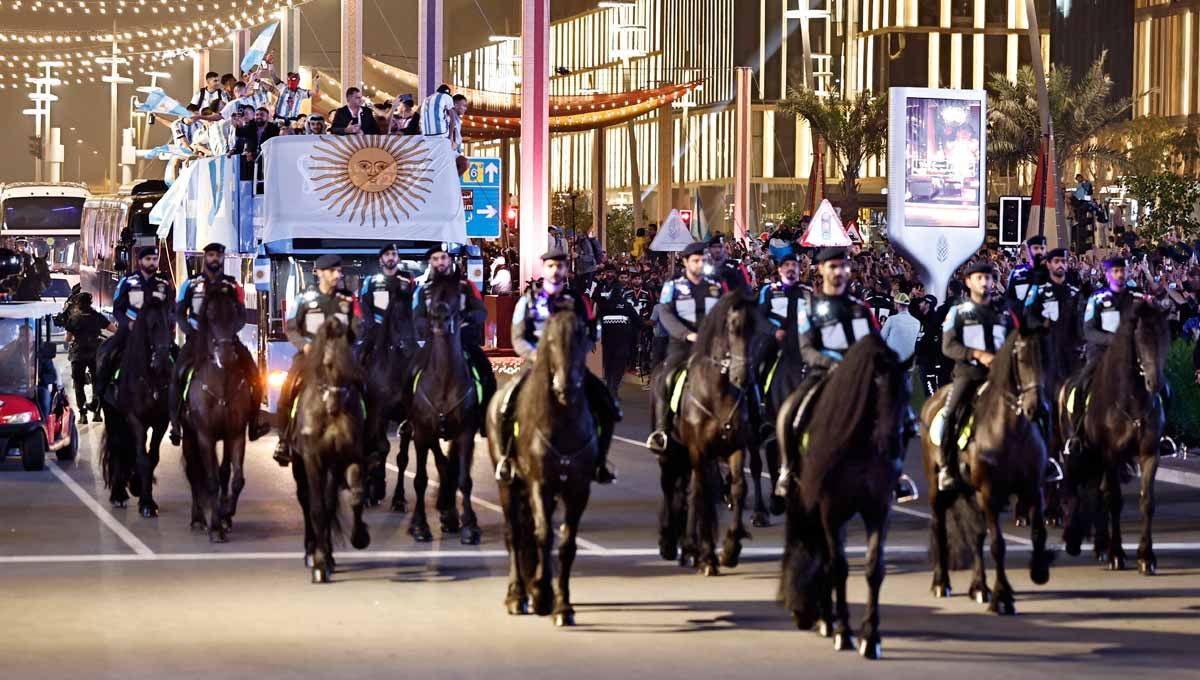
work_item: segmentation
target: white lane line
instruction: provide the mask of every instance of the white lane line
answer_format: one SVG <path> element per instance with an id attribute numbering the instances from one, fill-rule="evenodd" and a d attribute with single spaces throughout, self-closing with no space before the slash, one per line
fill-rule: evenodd
<path id="1" fill-rule="evenodd" d="M 105 508 L 53 461 L 49 461 L 47 465 L 52 474 L 58 479 L 111 530 L 137 555 L 143 558 L 152 558 L 155 553 L 122 524 Z"/>
<path id="2" fill-rule="evenodd" d="M 115 554 L 71 555 L 34 555 L 0 556 L 0 564 L 45 564 L 143 562 L 213 562 L 302 560 L 302 552 L 271 552 L 160 553 L 149 555 Z M 485 550 L 394 550 L 339 553 L 339 563 L 348 564 L 387 559 L 428 561 L 437 560 L 461 561 L 507 558 L 506 550 L 489 549 Z M 577 556 L 593 558 L 652 558 L 651 563 L 661 562 L 657 548 L 612 548 L 601 550 L 581 549 Z M 1167 542 L 1154 544 L 1157 552 L 1200 552 L 1200 542 Z M 902 555 L 927 555 L 927 546 L 902 545 L 885 545 L 885 554 Z M 747 557 L 773 558 L 782 557 L 782 549 L 777 547 L 747 547 L 742 554 Z M 866 546 L 846 546 L 846 553 L 859 557 L 866 554 Z M 1060 561 L 1057 567 L 1090 565 L 1090 560 L 1081 558 L 1071 563 Z M 1009 548 L 1009 553 L 1027 553 L 1032 551 L 1031 546 L 1017 545 Z M 1137 545 L 1132 543 L 1125 546 L 1129 553 L 1136 551 Z M 1092 546 L 1085 543 L 1081 549 L 1090 553 Z"/>
<path id="3" fill-rule="evenodd" d="M 1160 465 L 1156 473 L 1155 481 L 1163 481 L 1190 487 L 1195 488 L 1200 488 L 1200 473 L 1192 472 L 1169 467 L 1164 467 Z"/>
<path id="4" fill-rule="evenodd" d="M 605 553 L 607 549 L 598 544 L 578 536 L 577 535 L 576 540 L 577 545 L 587 551 L 593 551 L 597 553 Z M 503 515 L 503 508 L 499 505 L 477 496 L 472 496 L 472 502 L 482 507 Z M 385 466 L 394 472 L 399 473 L 400 471 L 397 466 L 389 462 Z M 427 481 L 431 487 L 438 488 L 440 484 L 431 478 Z M 405 471 L 404 475 L 410 479 L 415 479 L 415 473 Z"/>

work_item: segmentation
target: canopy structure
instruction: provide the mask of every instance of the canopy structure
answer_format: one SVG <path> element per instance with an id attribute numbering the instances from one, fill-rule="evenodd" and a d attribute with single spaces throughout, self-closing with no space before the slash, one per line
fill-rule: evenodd
<path id="1" fill-rule="evenodd" d="M 620 124 L 672 103 L 700 85 L 701 80 L 624 93 L 550 97 L 550 133 L 574 132 L 606 127 Z M 469 140 L 479 140 L 520 137 L 521 98 L 519 94 L 496 93 L 468 88 L 458 88 L 455 92 L 468 96 L 471 106 L 463 122 L 464 136 Z M 417 75 L 369 57 L 364 57 L 364 71 L 367 75 L 368 93 L 375 102 L 388 101 L 401 94 L 414 94 L 417 90 Z M 314 109 L 327 114 L 341 104 L 329 94 L 339 94 L 343 89 L 335 74 L 319 69 L 314 70 L 321 75 L 322 91 L 314 102 Z"/>

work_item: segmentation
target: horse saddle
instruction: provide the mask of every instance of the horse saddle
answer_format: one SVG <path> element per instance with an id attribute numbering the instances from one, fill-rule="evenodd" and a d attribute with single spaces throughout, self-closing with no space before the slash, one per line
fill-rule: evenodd
<path id="1" fill-rule="evenodd" d="M 809 414 L 828 381 L 828 375 L 818 381 L 803 395 L 792 420 L 792 430 L 801 433 L 800 452 L 802 453 L 807 449 L 809 438 L 807 427 L 810 421 Z"/>
<path id="2" fill-rule="evenodd" d="M 944 405 L 935 414 L 929 425 L 929 436 L 931 441 L 940 445 L 944 438 L 947 416 L 955 415 L 953 421 L 958 424 L 956 447 L 961 452 L 970 442 L 973 434 L 974 416 L 973 404 L 986 388 L 989 383 L 985 382 L 976 389 L 973 399 L 962 399 L 956 414 L 948 414 Z"/>

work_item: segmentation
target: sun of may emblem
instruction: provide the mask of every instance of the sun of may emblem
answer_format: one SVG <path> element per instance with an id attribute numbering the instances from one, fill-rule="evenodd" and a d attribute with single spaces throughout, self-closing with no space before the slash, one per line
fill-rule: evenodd
<path id="1" fill-rule="evenodd" d="M 315 185 L 322 204 L 358 225 L 387 226 L 409 218 L 423 204 L 432 192 L 433 170 L 427 148 L 414 137 L 392 136 L 340 136 L 322 135 L 312 153 L 309 176 Z"/>

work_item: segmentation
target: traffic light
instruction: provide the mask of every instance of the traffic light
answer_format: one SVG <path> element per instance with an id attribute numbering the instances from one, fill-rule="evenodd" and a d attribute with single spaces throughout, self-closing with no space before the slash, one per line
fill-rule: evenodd
<path id="1" fill-rule="evenodd" d="M 42 138 L 36 135 L 32 135 L 28 138 L 30 143 L 29 148 L 30 153 L 36 160 L 41 160 L 43 156 Z"/>
<path id="2" fill-rule="evenodd" d="M 509 226 L 514 226 L 517 224 L 519 213 L 519 206 L 511 205 L 506 210 L 505 218 L 506 222 Z"/>
<path id="3" fill-rule="evenodd" d="M 679 211 L 680 217 L 687 228 L 690 230 L 692 225 L 693 210 L 689 209 L 684 209 Z"/>

